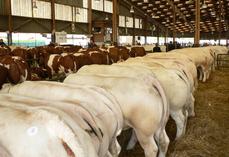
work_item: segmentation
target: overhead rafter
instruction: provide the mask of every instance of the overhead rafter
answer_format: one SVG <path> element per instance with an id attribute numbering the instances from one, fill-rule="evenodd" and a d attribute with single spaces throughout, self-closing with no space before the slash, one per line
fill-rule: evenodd
<path id="1" fill-rule="evenodd" d="M 175 12 L 179 14 L 179 15 L 192 29 L 193 31 L 194 29 L 194 28 L 192 24 L 186 19 L 186 17 L 181 11 L 174 3 L 173 0 L 167 0 L 167 2 L 171 5 L 172 9 L 174 7 Z"/>
<path id="2" fill-rule="evenodd" d="M 144 10 L 143 10 L 137 6 L 136 7 L 135 3 L 131 2 L 134 0 L 124 0 L 123 2 L 129 5 L 129 6 L 133 6 L 135 10 L 147 17 L 148 21 L 153 23 L 156 27 L 162 29 L 160 30 L 165 31 L 166 29 L 167 28 L 160 23 L 144 12 Z"/>
<path id="3" fill-rule="evenodd" d="M 129 0 L 134 5 L 142 10 L 149 16 L 162 25 L 166 27 L 171 31 L 174 29 L 173 18 L 173 4 L 176 8 L 176 19 L 175 28 L 178 33 L 183 33 L 194 32 L 195 18 L 195 0 L 150 0 L 146 1 L 142 0 Z M 221 31 L 226 32 L 228 31 L 227 24 L 226 20 L 229 19 L 229 0 L 200 0 L 200 33 L 212 33 Z M 221 21 L 217 15 L 220 11 Z M 222 6 L 220 8 L 220 2 Z"/>

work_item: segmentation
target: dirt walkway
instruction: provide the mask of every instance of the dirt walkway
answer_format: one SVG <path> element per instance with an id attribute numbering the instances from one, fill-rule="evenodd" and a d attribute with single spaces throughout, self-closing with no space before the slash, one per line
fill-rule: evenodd
<path id="1" fill-rule="evenodd" d="M 170 120 L 167 126 L 167 131 L 169 136 L 172 141 L 170 144 L 168 152 L 167 157 L 229 157 L 229 70 L 222 70 L 220 71 L 215 71 L 206 83 L 199 83 L 199 86 L 195 94 L 195 100 L 196 98 L 195 106 L 196 116 L 188 120 L 186 135 L 179 141 L 174 141 L 175 133 L 176 131 L 174 121 Z M 126 151 L 124 149 L 120 156 L 123 157 L 144 157 L 144 153 L 139 144 L 131 151 Z M 126 131 L 121 137 L 120 140 L 123 150 L 130 135 L 130 131 Z"/>

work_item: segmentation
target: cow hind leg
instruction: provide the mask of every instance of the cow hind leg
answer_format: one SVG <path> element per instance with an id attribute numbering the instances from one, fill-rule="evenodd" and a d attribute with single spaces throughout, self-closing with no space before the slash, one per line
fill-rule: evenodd
<path id="1" fill-rule="evenodd" d="M 160 129 L 160 132 L 157 133 L 155 137 L 156 140 L 159 148 L 159 153 L 158 157 L 165 157 L 168 149 L 169 143 L 170 142 L 169 137 L 168 137 L 166 132 L 165 129 L 166 128 Z"/>
<path id="2" fill-rule="evenodd" d="M 188 107 L 188 116 L 190 117 L 194 117 L 195 115 L 194 105 L 195 99 L 193 95 L 194 94 L 191 94 L 190 101 Z"/>
<path id="3" fill-rule="evenodd" d="M 127 147 L 125 148 L 128 150 L 132 150 L 135 146 L 137 142 L 137 137 L 133 129 L 132 128 L 132 132 L 130 140 L 128 143 Z"/>
<path id="4" fill-rule="evenodd" d="M 137 130 L 135 132 L 139 142 L 143 149 L 144 149 L 145 157 L 157 157 L 158 149 L 157 145 L 154 138 L 154 135 L 148 136 L 144 134 Z"/>
<path id="5" fill-rule="evenodd" d="M 186 131 L 186 129 L 188 117 L 189 113 L 188 115 L 188 110 L 184 110 L 184 113 L 185 119 L 183 133 L 181 134 L 185 135 Z"/>
<path id="6" fill-rule="evenodd" d="M 174 111 L 171 113 L 171 117 L 173 118 L 175 122 L 177 127 L 176 140 L 177 140 L 182 137 L 184 132 L 183 129 L 184 131 L 185 120 L 185 116 L 182 111 L 183 110 L 178 110 L 180 111 Z"/>
<path id="7" fill-rule="evenodd" d="M 109 149 L 109 150 L 112 155 L 112 157 L 118 157 L 118 155 L 121 151 L 121 147 L 118 142 L 116 137 L 115 140 L 114 138 L 110 144 Z"/>

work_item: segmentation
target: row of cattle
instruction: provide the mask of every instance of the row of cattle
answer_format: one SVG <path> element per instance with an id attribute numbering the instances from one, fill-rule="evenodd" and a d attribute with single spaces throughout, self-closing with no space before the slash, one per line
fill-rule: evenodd
<path id="1" fill-rule="evenodd" d="M 12 83 L 15 84 L 22 82 L 26 80 L 42 80 L 46 78 L 51 78 L 55 75 L 63 74 L 67 75 L 71 73 L 74 73 L 84 65 L 97 64 L 110 64 L 125 60 L 129 58 L 129 57 L 142 56 L 146 54 L 144 48 L 140 47 L 134 47 L 130 50 L 125 47 L 111 47 L 108 49 L 103 48 L 83 49 L 80 46 L 64 47 L 59 46 L 55 47 L 39 47 L 26 49 L 22 48 L 16 48 L 11 51 L 4 48 L 0 48 L 0 70 L 4 75 L 1 76 L 0 80 L 2 83 L 7 80 Z"/>
<path id="2" fill-rule="evenodd" d="M 167 150 L 170 141 L 165 130 L 166 124 L 170 115 L 175 120 L 177 128 L 176 140 L 179 140 L 185 133 L 186 126 L 188 117 L 195 115 L 194 108 L 194 99 L 193 94 L 197 88 L 198 84 L 198 79 L 204 81 L 208 78 L 211 72 L 215 67 L 215 56 L 220 53 L 227 53 L 228 50 L 224 47 L 216 46 L 215 47 L 195 48 L 191 48 L 179 50 L 175 50 L 170 53 L 158 53 L 148 54 L 143 57 L 130 58 L 123 62 L 117 63 L 110 65 L 87 65 L 78 70 L 78 72 L 67 76 L 63 83 L 43 81 L 26 81 L 20 84 L 14 85 L 6 84 L 0 92 L 0 156 L 13 157 L 38 157 L 42 156 L 47 157 L 59 156 L 64 157 L 105 157 L 118 156 L 121 148 L 118 143 L 117 138 L 121 131 L 128 128 L 133 128 L 133 133 L 127 148 L 132 148 L 138 140 L 144 151 L 146 157 L 165 157 Z"/>

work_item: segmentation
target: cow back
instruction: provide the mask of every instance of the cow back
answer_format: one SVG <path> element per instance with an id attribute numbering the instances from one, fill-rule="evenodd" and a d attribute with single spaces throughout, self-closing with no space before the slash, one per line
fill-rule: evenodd
<path id="1" fill-rule="evenodd" d="M 1 73 L 0 78 L 0 89 L 1 89 L 3 84 L 6 82 L 7 78 L 7 70 L 4 66 L 0 65 L 0 75 Z"/>
<path id="2" fill-rule="evenodd" d="M 146 55 L 145 49 L 142 47 L 132 47 L 130 53 L 130 55 L 131 57 L 144 56 Z"/>

